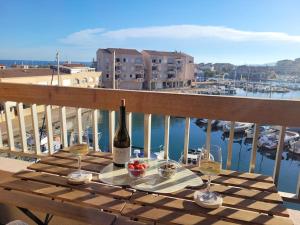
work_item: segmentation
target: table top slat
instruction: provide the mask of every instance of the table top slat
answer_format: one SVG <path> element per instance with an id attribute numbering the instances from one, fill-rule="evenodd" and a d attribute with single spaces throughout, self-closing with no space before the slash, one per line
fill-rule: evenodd
<path id="1" fill-rule="evenodd" d="M 220 184 L 212 184 L 211 186 L 211 190 L 219 193 L 223 195 L 233 196 L 237 197 L 253 199 L 265 202 L 276 203 L 283 203 L 283 201 L 279 194 L 274 192 L 262 191 L 252 189 L 244 188 L 239 187 L 227 186 Z M 188 187 L 180 192 L 180 191 L 177 193 L 179 197 L 185 198 L 185 196 L 187 196 L 197 190 L 201 188 Z"/>
<path id="2" fill-rule="evenodd" d="M 18 191 L 23 192 L 40 195 L 51 198 L 65 201 L 74 202 L 86 205 L 95 207 L 109 211 L 114 212 L 120 212 L 122 208 L 126 205 L 124 200 L 117 200 L 111 197 L 106 196 L 83 191 L 79 190 L 73 190 L 69 188 L 61 187 L 48 184 L 39 183 L 34 181 L 29 181 L 17 179 L 16 180 L 0 184 L 1 187 L 7 188 Z"/>
<path id="3" fill-rule="evenodd" d="M 272 177 L 270 176 L 259 174 L 253 173 L 241 172 L 229 170 L 221 170 L 221 174 L 220 172 L 219 176 L 233 177 L 236 178 L 240 178 L 249 180 L 265 182 L 269 183 L 273 183 L 274 182 Z M 195 172 L 200 172 L 199 167 L 195 166 L 187 165 L 186 167 Z"/>
<path id="4" fill-rule="evenodd" d="M 126 203 L 126 204 L 122 211 L 122 215 L 129 217 L 152 221 L 156 222 L 156 223 L 180 225 L 212 225 L 210 224 L 219 225 L 230 225 L 243 224 L 240 222 L 231 222 L 210 217 L 206 215 L 194 215 L 182 212 L 176 210 L 176 211 L 169 209 L 164 209 L 158 208 L 151 206 L 142 206 L 142 205 Z"/>
<path id="5" fill-rule="evenodd" d="M 65 167 L 67 168 L 78 169 L 78 160 L 72 158 L 72 159 L 61 158 L 53 157 L 47 157 L 45 158 L 40 160 L 41 163 L 57 166 Z M 81 164 L 82 169 L 87 171 L 99 173 L 105 166 L 106 165 L 96 163 L 84 162 L 84 160 Z"/>
<path id="6" fill-rule="evenodd" d="M 82 156 L 82 162 L 93 163 L 103 165 L 107 165 L 111 163 L 111 159 L 107 158 L 98 157 L 87 155 L 86 156 Z M 71 153 L 63 151 L 60 151 L 60 152 L 53 154 L 53 157 L 65 159 L 69 159 L 77 161 L 77 157 L 75 156 Z"/>
<path id="7" fill-rule="evenodd" d="M 156 208 L 176 211 L 180 211 L 195 215 L 206 216 L 210 216 L 213 218 L 225 219 L 247 223 L 253 223 L 274 225 L 285 224 L 292 224 L 288 218 L 284 217 L 277 217 L 251 211 L 225 207 L 226 206 L 222 206 L 216 209 L 206 209 L 198 206 L 195 202 L 181 199 L 167 197 L 165 196 L 150 194 L 146 194 L 141 192 L 137 192 L 132 196 L 131 201 L 138 204 L 151 206 Z"/>
<path id="8" fill-rule="evenodd" d="M 130 198 L 132 194 L 132 190 L 124 189 L 120 187 L 106 185 L 104 184 L 92 182 L 90 183 L 79 185 L 73 185 L 68 183 L 66 177 L 57 176 L 55 175 L 38 172 L 27 171 L 23 171 L 13 175 L 18 178 L 30 180 L 46 184 L 58 185 L 64 187 L 81 190 L 86 192 L 102 194 L 114 197 L 115 198 L 124 199 L 128 199 Z"/>
<path id="9" fill-rule="evenodd" d="M 280 202 L 264 202 L 264 201 L 252 198 L 246 198 L 238 196 L 232 196 L 224 194 L 221 192 L 223 199 L 223 205 L 226 206 L 239 209 L 243 209 L 253 211 L 260 212 L 272 215 L 276 215 L 288 217 L 289 215 L 284 205 Z M 163 195 L 189 200 L 193 200 L 193 197 L 195 190 L 187 189 L 185 189 L 180 191 Z M 214 187 L 218 185 L 214 185 L 210 187 L 212 191 L 216 191 Z"/>
<path id="10" fill-rule="evenodd" d="M 80 221 L 88 224 L 97 225 L 112 225 L 117 217 L 112 214 L 106 212 L 102 212 L 98 209 L 92 207 L 82 206 L 78 204 L 67 202 L 56 201 L 49 198 L 33 194 L 26 193 L 17 191 L 0 189 L 0 202 L 11 205 L 30 209 L 39 211 L 45 213 L 49 213 L 55 215 Z"/>

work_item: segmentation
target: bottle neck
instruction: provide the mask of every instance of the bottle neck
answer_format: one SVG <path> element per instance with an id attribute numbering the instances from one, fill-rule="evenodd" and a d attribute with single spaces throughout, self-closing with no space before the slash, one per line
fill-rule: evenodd
<path id="1" fill-rule="evenodd" d="M 125 106 L 120 106 L 120 119 L 119 117 L 120 125 L 120 129 L 126 129 L 126 113 Z"/>

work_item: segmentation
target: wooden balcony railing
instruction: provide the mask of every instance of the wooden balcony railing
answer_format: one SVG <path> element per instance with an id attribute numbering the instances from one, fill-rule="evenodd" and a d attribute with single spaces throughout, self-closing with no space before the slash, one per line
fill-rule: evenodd
<path id="1" fill-rule="evenodd" d="M 5 119 L 7 135 L 8 148 L 3 147 L 2 135 L 0 129 L 0 148 L 2 152 L 7 152 L 13 154 L 38 158 L 45 156 L 41 151 L 40 146 L 39 128 L 37 110 L 37 105 L 44 105 L 45 109 L 49 154 L 53 154 L 53 138 L 51 106 L 59 106 L 62 142 L 64 147 L 68 147 L 67 134 L 66 111 L 66 107 L 76 107 L 77 131 L 82 132 L 82 108 L 92 109 L 92 123 L 94 134 L 93 148 L 95 151 L 99 150 L 97 133 L 98 129 L 98 125 L 97 120 L 98 110 L 109 110 L 109 149 L 111 152 L 115 126 L 115 115 L 114 111 L 118 110 L 121 98 L 125 98 L 127 106 L 127 121 L 130 134 L 132 129 L 131 123 L 132 112 L 144 113 L 144 153 L 146 157 L 150 157 L 151 135 L 151 114 L 165 115 L 164 157 L 168 157 L 169 147 L 169 138 L 170 116 L 179 116 L 185 118 L 184 153 L 184 160 L 187 161 L 190 125 L 190 118 L 208 118 L 208 124 L 206 140 L 206 144 L 210 146 L 211 126 L 211 119 L 231 121 L 231 125 L 227 153 L 226 168 L 230 170 L 232 155 L 232 148 L 234 133 L 234 127 L 235 121 L 248 122 L 255 123 L 255 130 L 250 161 L 249 172 L 252 173 L 255 167 L 257 147 L 257 141 L 259 133 L 259 126 L 262 124 L 277 125 L 281 126 L 279 142 L 277 150 L 273 177 L 276 184 L 278 183 L 281 161 L 281 156 L 283 151 L 285 130 L 287 126 L 294 127 L 300 127 L 300 101 L 296 100 L 280 100 L 256 99 L 237 97 L 196 95 L 187 94 L 165 93 L 141 91 L 81 88 L 4 83 L 0 83 L 0 101 L 4 102 L 5 110 Z M 27 147 L 23 103 L 31 106 L 31 112 L 35 144 L 36 148 L 34 152 L 29 152 Z M 21 138 L 21 151 L 15 148 L 14 132 L 12 124 L 12 117 L 9 102 L 16 102 L 19 125 L 19 134 Z M 295 195 L 286 195 L 294 199 L 299 198 L 299 184 Z"/>

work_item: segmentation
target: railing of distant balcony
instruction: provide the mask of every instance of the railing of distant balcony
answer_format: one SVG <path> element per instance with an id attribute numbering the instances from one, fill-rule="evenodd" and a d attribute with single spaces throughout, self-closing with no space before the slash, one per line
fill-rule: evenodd
<path id="1" fill-rule="evenodd" d="M 250 173 L 254 172 L 256 160 L 257 146 L 257 142 L 259 134 L 259 128 L 260 124 L 280 125 L 279 143 L 277 149 L 273 177 L 276 184 L 278 183 L 281 161 L 281 156 L 283 151 L 285 131 L 287 126 L 296 127 L 300 127 L 300 101 L 294 100 L 282 100 L 256 99 L 236 97 L 195 95 L 188 94 L 164 93 L 141 91 L 79 88 L 5 83 L 0 83 L 0 101 L 4 102 L 8 148 L 3 147 L 2 135 L 0 129 L 0 148 L 2 152 L 24 156 L 28 156 L 38 158 L 45 156 L 41 151 L 40 146 L 40 139 L 37 109 L 37 105 L 44 105 L 45 109 L 45 117 L 48 139 L 48 154 L 53 154 L 53 141 L 52 118 L 51 106 L 59 106 L 62 142 L 64 147 L 68 147 L 66 115 L 66 107 L 76 107 L 77 132 L 82 132 L 82 108 L 92 109 L 93 143 L 93 149 L 98 152 L 98 110 L 109 110 L 109 150 L 112 150 L 114 131 L 115 133 L 115 111 L 118 110 L 121 98 L 125 98 L 128 112 L 127 117 L 128 128 L 130 134 L 132 129 L 132 112 L 144 113 L 144 153 L 145 157 L 150 157 L 151 145 L 151 114 L 165 115 L 164 126 L 164 157 L 167 158 L 169 154 L 169 146 L 170 116 L 179 116 L 185 118 L 184 153 L 184 161 L 187 162 L 189 145 L 190 123 L 190 118 L 207 118 L 208 122 L 206 138 L 206 144 L 209 146 L 211 142 L 211 123 L 212 119 L 216 119 L 230 121 L 230 127 L 226 164 L 226 169 L 231 169 L 233 139 L 235 122 L 238 121 L 255 123 L 254 134 L 249 170 Z M 26 133 L 23 107 L 23 103 L 31 105 L 31 113 L 33 128 L 34 139 L 36 148 L 34 153 L 28 151 L 26 140 Z M 21 137 L 21 151 L 15 148 L 14 132 L 12 124 L 12 117 L 9 102 L 16 102 L 19 126 L 19 134 Z M 286 194 L 286 200 L 291 200 L 299 199 L 300 184 L 298 184 L 296 195 Z"/>

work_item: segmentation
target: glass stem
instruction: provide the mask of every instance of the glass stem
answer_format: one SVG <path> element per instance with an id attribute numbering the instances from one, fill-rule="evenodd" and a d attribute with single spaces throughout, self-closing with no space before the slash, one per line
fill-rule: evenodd
<path id="1" fill-rule="evenodd" d="M 78 168 L 80 172 L 81 170 L 81 156 L 78 156 Z"/>
<path id="2" fill-rule="evenodd" d="M 207 192 L 210 192 L 211 180 L 211 175 L 208 175 L 207 188 Z"/>

